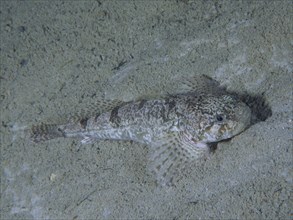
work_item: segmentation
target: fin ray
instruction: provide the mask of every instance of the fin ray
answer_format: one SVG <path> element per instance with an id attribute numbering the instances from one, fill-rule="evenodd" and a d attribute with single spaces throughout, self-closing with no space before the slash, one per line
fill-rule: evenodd
<path id="1" fill-rule="evenodd" d="M 74 114 L 69 115 L 69 121 L 72 122 L 76 122 L 81 120 L 81 119 L 93 117 L 100 114 L 111 110 L 120 105 L 124 104 L 124 102 L 119 100 L 112 100 L 114 101 L 106 100 L 100 100 L 94 103 L 87 104 L 86 108 L 79 108 L 76 110 Z"/>
<path id="2" fill-rule="evenodd" d="M 220 95 L 226 93 L 226 89 L 224 87 L 220 86 L 219 82 L 218 82 L 210 77 L 205 75 L 195 75 L 191 77 L 182 76 L 178 76 L 175 78 L 178 78 L 177 82 L 179 82 L 176 93 L 188 93 L 207 94 Z"/>
<path id="3" fill-rule="evenodd" d="M 158 182 L 162 185 L 173 185 L 180 178 L 180 174 L 191 162 L 195 161 L 207 153 L 209 149 L 207 145 L 203 143 L 197 143 L 189 136 L 183 133 L 177 132 L 173 132 L 162 138 L 158 139 L 154 141 L 151 148 L 149 158 L 150 156 L 150 168 L 152 172 L 156 175 Z"/>
<path id="4" fill-rule="evenodd" d="M 65 136 L 63 132 L 59 129 L 59 125 L 55 124 L 39 124 L 41 125 L 36 125 L 32 126 L 32 128 L 28 130 L 30 140 L 36 143 L 43 141 L 44 141 L 57 138 L 59 137 L 63 137 Z"/>

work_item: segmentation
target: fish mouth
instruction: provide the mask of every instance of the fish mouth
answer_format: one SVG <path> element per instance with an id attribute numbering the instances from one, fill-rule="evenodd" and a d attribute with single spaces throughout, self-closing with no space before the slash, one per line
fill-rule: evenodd
<path id="1" fill-rule="evenodd" d="M 234 114 L 235 112 L 235 114 L 234 118 L 229 120 L 225 123 L 221 124 L 213 124 L 213 125 L 206 128 L 204 133 L 202 139 L 205 139 L 207 143 L 210 143 L 217 142 L 225 140 L 230 139 L 235 136 L 247 129 L 250 124 L 251 124 L 251 111 L 249 107 L 245 104 L 244 103 L 240 103 L 235 109 Z"/>
<path id="2" fill-rule="evenodd" d="M 220 137 L 217 138 L 221 141 L 222 140 L 229 139 L 237 135 L 247 129 L 251 123 L 251 111 L 249 107 L 245 104 L 244 103 L 240 103 L 235 110 L 235 118 L 227 123 L 220 126 L 222 127 L 219 129 L 220 133 Z"/>

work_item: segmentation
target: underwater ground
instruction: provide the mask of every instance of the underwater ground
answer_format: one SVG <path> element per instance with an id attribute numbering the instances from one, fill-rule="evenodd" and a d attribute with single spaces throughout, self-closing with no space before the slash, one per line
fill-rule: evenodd
<path id="1" fill-rule="evenodd" d="M 1 219 L 172 219 L 245 219 L 292 219 L 293 153 L 293 94 L 293 1 L 204 1 L 188 0 L 166 1 L 98 1 L 0 1 L 1 46 L 0 50 L 1 110 Z M 196 74 L 204 74 L 210 76 L 231 91 L 261 97 L 270 110 L 270 114 L 260 108 L 258 113 L 262 119 L 237 136 L 226 142 L 220 143 L 212 155 L 203 165 L 197 166 L 174 187 L 159 187 L 147 168 L 148 148 L 140 143 L 103 141 L 88 145 L 81 145 L 78 140 L 58 139 L 35 145 L 22 137 L 23 128 L 42 122 L 54 123 L 64 120 L 68 114 L 82 108 L 86 109 L 89 104 L 102 99 L 118 99 L 127 101 L 148 95 L 171 93 L 181 76 L 191 76 Z"/>

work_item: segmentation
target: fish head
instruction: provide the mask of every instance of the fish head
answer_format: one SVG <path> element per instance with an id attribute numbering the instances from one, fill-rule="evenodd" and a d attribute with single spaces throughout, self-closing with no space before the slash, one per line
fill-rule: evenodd
<path id="1" fill-rule="evenodd" d="M 251 120 L 251 111 L 249 107 L 245 103 L 241 102 L 238 98 L 231 95 L 222 95 L 220 96 L 211 96 L 207 97 L 202 106 L 203 111 L 199 125 L 200 129 L 200 133 L 199 137 L 200 141 L 207 143 L 217 142 L 223 140 L 231 138 L 245 130 L 250 124 Z"/>

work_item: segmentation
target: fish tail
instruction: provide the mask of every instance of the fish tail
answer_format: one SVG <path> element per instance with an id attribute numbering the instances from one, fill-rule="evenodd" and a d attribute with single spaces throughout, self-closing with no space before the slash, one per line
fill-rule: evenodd
<path id="1" fill-rule="evenodd" d="M 32 126 L 30 130 L 29 129 L 29 134 L 30 140 L 36 143 L 40 142 L 65 136 L 64 132 L 60 129 L 60 125 L 56 124 L 42 124 L 38 125 Z"/>

